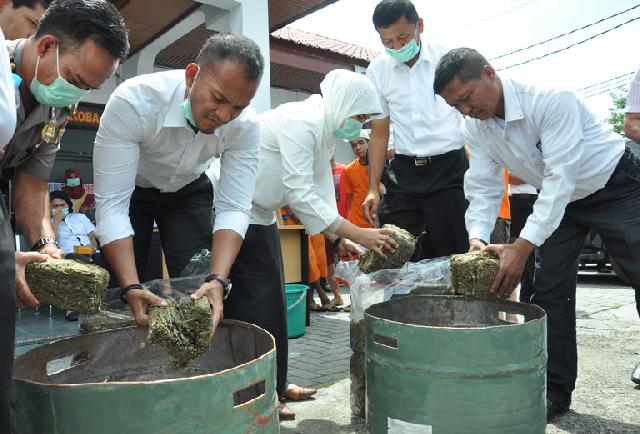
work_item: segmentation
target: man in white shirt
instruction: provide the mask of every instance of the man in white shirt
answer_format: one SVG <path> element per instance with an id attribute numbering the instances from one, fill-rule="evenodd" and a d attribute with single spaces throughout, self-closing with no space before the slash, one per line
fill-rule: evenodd
<path id="1" fill-rule="evenodd" d="M 175 70 L 140 76 L 127 80 L 114 91 L 105 108 L 97 135 L 94 150 L 94 176 L 96 203 L 97 237 L 122 289 L 122 300 L 127 301 L 140 327 L 148 324 L 147 307 L 152 304 L 163 304 L 163 300 L 140 286 L 155 220 L 158 227 L 170 277 L 178 277 L 192 255 L 204 248 L 212 248 L 211 274 L 192 297 L 196 299 L 206 296 L 212 306 L 212 331 L 223 316 L 223 301 L 231 290 L 229 276 L 249 223 L 251 200 L 254 189 L 259 137 L 257 116 L 249 104 L 257 89 L 265 64 L 257 45 L 250 39 L 238 34 L 217 34 L 207 40 L 194 63 L 189 64 L 185 70 Z M 204 172 L 216 156 L 221 156 L 220 192 L 215 197 L 215 227 L 211 227 L 211 211 L 214 199 L 211 182 Z"/>
<path id="2" fill-rule="evenodd" d="M 465 177 L 465 194 L 470 203 L 466 217 L 470 250 L 486 249 L 500 255 L 501 265 L 492 287 L 498 296 L 507 297 L 517 284 L 528 256 L 535 246 L 539 246 L 539 256 L 535 271 L 534 292 L 531 302 L 543 308 L 547 314 L 548 334 L 547 420 L 568 412 L 577 374 L 577 358 L 575 324 L 575 303 L 577 260 L 589 229 L 598 232 L 636 292 L 640 291 L 640 226 L 640 159 L 626 148 L 623 139 L 597 118 L 575 94 L 566 90 L 543 89 L 501 77 L 482 55 L 473 49 L 459 48 L 449 52 L 440 60 L 434 80 L 434 91 L 467 117 L 465 125 L 465 140 L 473 157 Z M 540 191 L 532 212 L 514 244 L 484 246 L 493 226 L 504 188 L 494 182 L 503 167 Z"/>
<path id="3" fill-rule="evenodd" d="M 387 53 L 373 61 L 366 72 L 378 92 L 383 112 L 381 116 L 372 120 L 372 131 L 369 149 L 369 191 L 363 205 L 365 215 L 374 224 L 377 216 L 380 225 L 391 223 L 403 228 L 417 236 L 426 231 L 422 241 L 417 247 L 412 260 L 437 257 L 467 251 L 467 236 L 463 217 L 467 206 L 463 190 L 463 179 L 468 163 L 463 147 L 462 117 L 434 93 L 431 85 L 438 60 L 448 51 L 438 43 L 422 41 L 421 36 L 424 26 L 413 4 L 407 0 L 384 0 L 375 7 L 373 22 Z M 383 174 L 391 127 L 393 127 L 395 156 Z M 380 201 L 379 187 L 381 179 L 386 189 L 384 197 Z"/>
<path id="4" fill-rule="evenodd" d="M 76 259 L 75 252 L 75 246 L 91 246 L 94 251 L 97 247 L 97 243 L 95 235 L 95 226 L 84 214 L 73 211 L 73 204 L 71 199 L 64 191 L 58 190 L 50 193 L 50 203 L 52 223 L 55 232 L 61 249 L 65 254 L 65 258 L 72 254 L 72 259 Z M 86 262 L 90 262 L 89 256 L 84 256 Z M 78 255 L 80 258 L 84 255 Z"/>

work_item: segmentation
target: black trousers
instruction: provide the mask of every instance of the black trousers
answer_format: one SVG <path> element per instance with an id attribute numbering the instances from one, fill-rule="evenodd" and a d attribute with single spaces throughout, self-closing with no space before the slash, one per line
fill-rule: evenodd
<path id="1" fill-rule="evenodd" d="M 132 195 L 129 214 L 134 233 L 133 241 L 137 271 L 141 281 L 146 281 L 145 270 L 149 253 L 150 243 L 155 221 L 158 227 L 167 267 L 170 277 L 179 277 L 181 272 L 194 254 L 202 250 L 211 248 L 212 232 L 211 219 L 213 200 L 213 190 L 209 178 L 203 174 L 196 180 L 174 193 L 162 193 L 158 189 L 136 187 Z"/>
<path id="2" fill-rule="evenodd" d="M 288 345 L 283 263 L 278 230 L 275 224 L 270 226 L 250 225 L 245 236 L 241 249 L 231 270 L 230 279 L 233 285 L 232 290 L 224 305 L 224 317 L 240 320 L 258 325 L 268 331 L 274 336 L 277 352 L 277 391 L 279 396 L 283 398 L 287 383 Z"/>
<path id="3" fill-rule="evenodd" d="M 463 185 L 464 174 L 469 167 L 464 148 L 433 157 L 425 165 L 416 165 L 415 158 L 396 154 L 384 174 L 382 181 L 386 189 L 378 210 L 379 225 L 392 224 L 405 229 L 417 237 L 426 230 L 411 259 L 415 261 L 466 252 L 470 248 L 464 217 L 468 203 L 464 196 Z"/>
<path id="4" fill-rule="evenodd" d="M 514 194 L 510 196 L 511 220 L 511 242 L 518 238 L 522 229 L 523 229 L 527 219 L 533 211 L 533 206 L 537 198 L 537 194 Z M 535 268 L 535 263 L 536 249 L 529 256 L 524 268 L 520 283 L 520 288 L 519 301 L 529 303 L 534 290 L 534 285 L 533 281 Z"/>
<path id="5" fill-rule="evenodd" d="M 554 403 L 565 404 L 570 401 L 577 374 L 576 319 L 575 308 L 576 280 L 579 254 L 589 230 L 593 229 L 598 233 L 635 290 L 637 308 L 640 316 L 640 160 L 627 149 L 606 186 L 586 198 L 570 203 L 567 207 L 560 225 L 540 247 L 535 269 L 534 292 L 531 302 L 540 306 L 547 314 L 548 342 L 548 356 L 547 395 Z"/>
<path id="6" fill-rule="evenodd" d="M 15 323 L 16 304 L 15 293 L 15 248 L 9 219 L 2 195 L 0 195 L 0 433 L 10 433 L 9 403 L 14 351 Z"/>

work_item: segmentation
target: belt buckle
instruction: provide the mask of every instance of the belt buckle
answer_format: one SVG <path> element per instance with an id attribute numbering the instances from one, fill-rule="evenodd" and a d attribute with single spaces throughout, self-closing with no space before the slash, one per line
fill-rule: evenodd
<path id="1" fill-rule="evenodd" d="M 414 160 L 415 167 L 416 166 L 424 166 L 431 163 L 431 158 L 429 157 L 416 157 Z"/>

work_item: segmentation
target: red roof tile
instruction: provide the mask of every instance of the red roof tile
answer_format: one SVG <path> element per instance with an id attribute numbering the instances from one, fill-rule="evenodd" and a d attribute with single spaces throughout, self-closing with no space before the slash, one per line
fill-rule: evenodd
<path id="1" fill-rule="evenodd" d="M 271 36 L 277 39 L 288 41 L 300 45 L 317 48 L 353 58 L 354 59 L 362 60 L 369 62 L 381 54 L 380 52 L 353 44 L 338 40 L 292 28 L 287 26 L 275 31 L 271 33 Z"/>

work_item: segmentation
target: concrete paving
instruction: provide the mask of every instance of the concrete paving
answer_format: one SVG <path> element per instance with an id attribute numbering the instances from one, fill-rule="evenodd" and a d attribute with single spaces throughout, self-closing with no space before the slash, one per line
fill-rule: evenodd
<path id="1" fill-rule="evenodd" d="M 621 284 L 614 275 L 581 273 L 579 277 L 577 300 L 577 335 L 579 351 L 579 373 L 571 411 L 547 426 L 547 433 L 640 433 L 640 389 L 630 381 L 631 370 L 640 360 L 640 322 L 635 306 L 633 290 Z M 288 434 L 366 433 L 364 421 L 351 417 L 349 402 L 349 313 L 335 313 L 312 313 L 310 326 L 303 337 L 290 341 L 290 381 L 296 384 L 322 387 L 314 400 L 288 403 L 297 413 L 296 420 L 281 423 L 281 432 Z"/>

